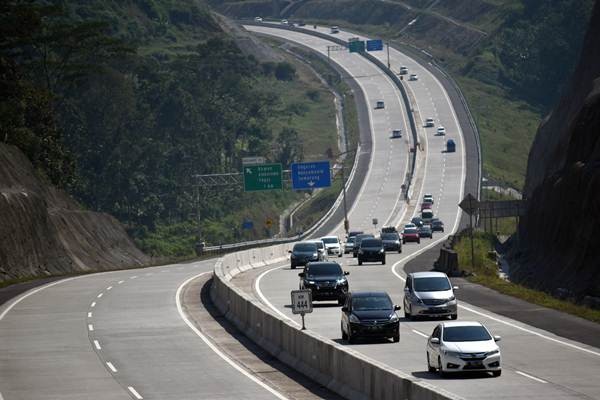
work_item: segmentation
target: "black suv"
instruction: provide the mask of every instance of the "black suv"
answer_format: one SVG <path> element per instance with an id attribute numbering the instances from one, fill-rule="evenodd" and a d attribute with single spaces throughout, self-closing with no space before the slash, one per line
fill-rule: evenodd
<path id="1" fill-rule="evenodd" d="M 374 337 L 393 338 L 393 342 L 399 342 L 400 337 L 399 317 L 395 311 L 400 310 L 400 306 L 394 305 L 389 295 L 385 292 L 352 292 L 347 294 L 346 302 L 342 308 L 341 327 L 342 339 L 354 344 L 356 337 Z"/>
<path id="2" fill-rule="evenodd" d="M 400 254 L 402 251 L 402 247 L 400 235 L 396 232 L 381 232 L 381 238 L 385 251 L 396 251 Z"/>
<path id="3" fill-rule="evenodd" d="M 291 269 L 295 269 L 297 265 L 298 266 L 303 266 L 312 261 L 320 261 L 320 255 L 316 243 L 299 242 L 294 245 L 293 250 L 288 251 L 291 253 L 290 259 L 290 263 Z"/>
<path id="4" fill-rule="evenodd" d="M 381 239 L 370 238 L 366 238 L 361 241 L 360 245 L 360 249 L 358 251 L 358 263 L 360 266 L 364 262 L 380 262 L 385 265 L 386 261 L 385 250 Z"/>
<path id="5" fill-rule="evenodd" d="M 359 250 L 360 246 L 362 240 L 366 238 L 374 238 L 374 235 L 370 234 L 359 234 L 355 236 L 355 240 L 353 250 L 353 257 L 357 257 L 358 255 Z"/>
<path id="6" fill-rule="evenodd" d="M 341 266 L 335 262 L 311 262 L 306 265 L 304 272 L 298 274 L 300 278 L 299 288 L 312 290 L 312 301 L 325 300 L 337 300 L 339 305 L 343 305 L 348 291 L 348 282 L 346 277 L 349 273 L 342 270 Z"/>

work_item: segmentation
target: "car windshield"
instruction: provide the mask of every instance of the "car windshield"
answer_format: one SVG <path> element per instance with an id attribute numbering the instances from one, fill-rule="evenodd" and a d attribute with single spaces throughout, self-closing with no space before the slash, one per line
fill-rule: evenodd
<path id="1" fill-rule="evenodd" d="M 462 326 L 458 327 L 448 327 L 444 328 L 443 335 L 443 342 L 456 342 L 479 341 L 484 341 L 491 340 L 490 336 L 486 329 L 482 326 Z"/>
<path id="2" fill-rule="evenodd" d="M 317 248 L 315 244 L 313 243 L 300 243 L 295 245 L 293 249 L 294 251 L 309 252 L 316 252 Z"/>
<path id="3" fill-rule="evenodd" d="M 364 247 L 380 247 L 382 246 L 382 242 L 380 240 L 376 239 L 363 239 L 361 243 L 361 246 Z"/>
<path id="4" fill-rule="evenodd" d="M 426 225 L 425 225 L 421 227 L 420 230 L 426 232 L 431 230 L 430 226 Z"/>
<path id="5" fill-rule="evenodd" d="M 324 245 L 322 241 L 317 241 L 319 242 L 313 242 L 316 246 L 319 249 L 323 249 L 324 247 Z"/>
<path id="6" fill-rule="evenodd" d="M 443 277 L 428 277 L 426 278 L 418 278 L 414 279 L 414 290 L 418 292 L 443 291 L 450 290 L 451 288 L 450 284 L 447 278 Z"/>
<path id="7" fill-rule="evenodd" d="M 342 275 L 342 270 L 339 264 L 333 263 L 322 264 L 312 265 L 308 266 L 307 269 L 306 274 L 310 276 L 336 275 Z"/>
<path id="8" fill-rule="evenodd" d="M 424 210 L 422 213 L 423 218 L 428 219 L 426 218 L 431 218 L 433 216 L 433 212 L 432 212 L 428 210 Z"/>
<path id="9" fill-rule="evenodd" d="M 355 239 L 355 237 L 351 237 L 347 239 L 347 243 L 354 243 Z"/>
<path id="10" fill-rule="evenodd" d="M 335 238 L 324 238 L 320 239 L 325 243 L 328 244 L 336 243 L 339 241 Z"/>
<path id="11" fill-rule="evenodd" d="M 352 307 L 354 311 L 380 310 L 386 310 L 394 308 L 391 301 L 388 296 L 361 296 L 359 297 L 353 297 L 352 302 Z"/>
<path id="12" fill-rule="evenodd" d="M 409 228 L 405 229 L 403 233 L 406 234 L 413 234 L 417 233 L 417 229 L 415 228 Z"/>
<path id="13" fill-rule="evenodd" d="M 384 233 L 381 235 L 381 239 L 384 240 L 398 240 L 398 238 L 399 238 L 397 233 Z"/>

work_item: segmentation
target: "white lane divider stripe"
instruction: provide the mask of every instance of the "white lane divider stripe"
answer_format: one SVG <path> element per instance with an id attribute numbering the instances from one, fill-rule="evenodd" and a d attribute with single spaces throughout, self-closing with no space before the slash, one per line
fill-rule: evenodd
<path id="1" fill-rule="evenodd" d="M 92 302 L 90 306 L 92 308 L 94 308 L 96 306 L 96 302 Z"/>
<path id="2" fill-rule="evenodd" d="M 188 327 L 212 350 L 221 358 L 231 366 L 251 380 L 268 391 L 281 400 L 288 400 L 288 398 L 269 386 L 247 371 L 231 359 L 218 348 L 201 332 L 197 329 L 195 325 L 190 322 L 183 310 L 181 303 L 181 292 L 186 285 L 193 280 L 205 274 L 211 273 L 211 271 L 207 271 L 196 275 L 189 278 L 178 287 L 175 297 L 177 309 L 181 317 Z M 131 387 L 128 388 L 135 394 Z M 136 397 L 136 398 L 140 399 L 143 397 Z"/>
<path id="3" fill-rule="evenodd" d="M 118 372 L 117 371 L 117 370 L 111 362 L 106 362 L 106 364 L 110 370 L 114 373 Z"/>
<path id="4" fill-rule="evenodd" d="M 429 336 L 417 330 L 413 329 L 412 330 L 413 332 L 423 337 L 428 338 Z"/>
<path id="5" fill-rule="evenodd" d="M 538 382 L 541 383 L 548 383 L 548 382 L 544 380 L 533 376 L 523 372 L 516 370 L 515 371 L 516 373 L 523 376 Z"/>
<path id="6" fill-rule="evenodd" d="M 103 295 L 103 293 L 99 293 L 97 296 L 97 298 L 101 298 Z"/>
<path id="7" fill-rule="evenodd" d="M 110 286 L 105 289 L 108 291 L 110 291 L 113 287 L 114 286 Z"/>
<path id="8" fill-rule="evenodd" d="M 131 386 L 129 386 L 128 389 L 130 392 L 136 399 L 141 400 L 144 398 Z"/>
<path id="9" fill-rule="evenodd" d="M 93 342 L 95 347 L 97 350 L 101 350 L 101 346 L 98 340 L 94 340 Z"/>
<path id="10" fill-rule="evenodd" d="M 117 283 L 120 284 L 124 283 L 124 280 L 121 280 Z"/>
<path id="11" fill-rule="evenodd" d="M 93 324 L 88 324 L 88 330 L 91 331 L 89 332 L 94 331 L 94 329 Z"/>
<path id="12" fill-rule="evenodd" d="M 92 312 L 88 312 L 87 315 L 88 318 L 92 318 Z"/>
<path id="13" fill-rule="evenodd" d="M 135 279 L 138 277 L 135 275 L 131 277 L 129 278 L 131 279 Z"/>

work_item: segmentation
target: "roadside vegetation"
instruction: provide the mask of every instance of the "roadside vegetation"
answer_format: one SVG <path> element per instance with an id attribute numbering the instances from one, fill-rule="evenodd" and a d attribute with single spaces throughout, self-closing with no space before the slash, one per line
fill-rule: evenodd
<path id="1" fill-rule="evenodd" d="M 469 281 L 488 287 L 501 293 L 515 297 L 537 305 L 568 313 L 594 322 L 600 322 L 600 311 L 579 305 L 569 301 L 559 299 L 545 292 L 526 287 L 501 278 L 498 274 L 498 268 L 493 251 L 496 243 L 496 237 L 492 234 L 477 231 L 474 235 L 474 268 L 471 263 L 471 246 L 468 234 L 462 235 L 453 248 L 457 252 L 460 271 L 466 272 Z"/>

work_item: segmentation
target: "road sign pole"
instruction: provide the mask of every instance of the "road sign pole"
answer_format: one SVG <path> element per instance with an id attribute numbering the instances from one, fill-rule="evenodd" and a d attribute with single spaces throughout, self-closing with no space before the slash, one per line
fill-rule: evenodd
<path id="1" fill-rule="evenodd" d="M 341 170 L 342 174 L 343 196 L 344 219 L 344 227 L 347 238 L 349 231 L 349 224 L 347 212 L 346 191 L 345 169 L 344 163 L 342 161 L 342 166 Z"/>
<path id="2" fill-rule="evenodd" d="M 389 70 L 391 68 L 390 59 L 389 42 L 386 43 L 387 47 L 387 66 Z"/>
<path id="3" fill-rule="evenodd" d="M 469 214 L 470 218 L 470 234 L 471 254 L 471 264 L 472 270 L 473 272 L 475 268 L 474 265 L 474 251 L 473 234 L 473 230 L 472 213 Z M 472 201 L 472 197 L 469 197 L 469 208 L 473 210 Z"/>
<path id="4" fill-rule="evenodd" d="M 301 313 L 302 325 L 302 330 L 306 330 L 305 323 L 305 313 L 303 312 Z"/>

